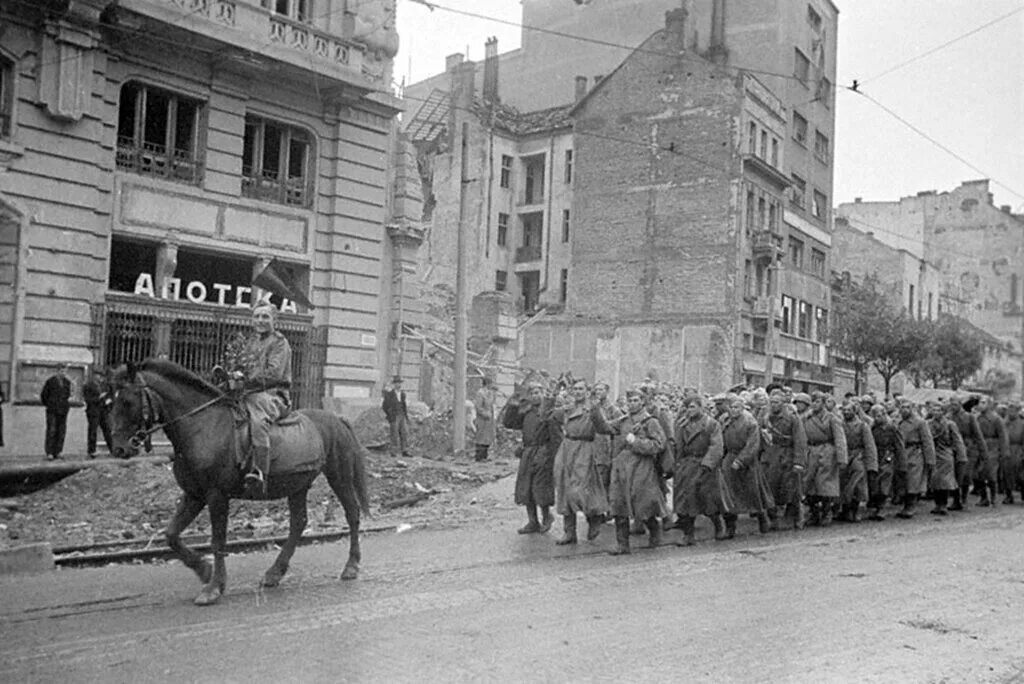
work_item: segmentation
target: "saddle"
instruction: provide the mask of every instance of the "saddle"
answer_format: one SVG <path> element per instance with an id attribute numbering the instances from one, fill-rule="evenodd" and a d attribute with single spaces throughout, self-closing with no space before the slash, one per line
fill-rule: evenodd
<path id="1" fill-rule="evenodd" d="M 322 467 L 326 459 L 325 448 L 317 428 L 309 418 L 300 412 L 292 411 L 271 425 L 269 432 L 271 445 L 270 452 L 271 463 L 268 475 L 272 476 L 317 471 Z M 251 445 L 249 410 L 240 402 L 233 405 L 233 410 L 235 421 L 235 461 L 239 468 L 245 468 L 248 464 Z"/>

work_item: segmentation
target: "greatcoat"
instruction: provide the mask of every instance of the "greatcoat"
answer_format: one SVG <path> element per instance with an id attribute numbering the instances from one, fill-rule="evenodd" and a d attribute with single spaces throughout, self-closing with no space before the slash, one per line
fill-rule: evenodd
<path id="1" fill-rule="evenodd" d="M 1018 416 L 1010 416 L 1005 423 L 1008 445 L 1008 457 L 1004 460 L 1003 481 L 1007 493 L 1019 488 L 1024 490 L 1024 439 L 1024 417 Z"/>
<path id="2" fill-rule="evenodd" d="M 503 427 L 522 430 L 522 450 L 515 485 L 514 501 L 518 505 L 550 506 L 554 504 L 554 457 L 562 438 L 562 425 L 561 416 L 544 402 L 540 406 L 508 404 L 503 413 Z"/>
<path id="3" fill-rule="evenodd" d="M 803 422 L 808 442 L 808 467 L 804 479 L 805 493 L 809 496 L 836 498 L 840 496 L 839 472 L 849 462 L 844 427 L 840 418 L 827 410 L 822 410 L 817 413 L 809 413 Z"/>
<path id="4" fill-rule="evenodd" d="M 1004 423 L 1001 417 L 993 411 L 988 411 L 978 416 L 978 424 L 987 449 L 987 457 L 983 460 L 979 459 L 974 462 L 973 474 L 974 480 L 984 480 L 995 482 L 998 476 L 999 467 L 1008 454 L 1008 441 Z"/>
<path id="5" fill-rule="evenodd" d="M 961 408 L 952 413 L 951 418 L 957 425 L 958 429 L 965 444 L 967 456 L 967 463 L 957 468 L 960 486 L 968 486 L 973 477 L 973 471 L 976 463 L 986 463 L 988 458 L 988 449 L 976 415 Z"/>
<path id="6" fill-rule="evenodd" d="M 897 426 L 903 436 L 905 457 L 902 471 L 905 475 L 905 493 L 913 495 L 925 494 L 927 487 L 926 468 L 933 468 L 935 464 L 935 450 L 932 435 L 927 422 L 919 416 L 913 415 L 908 418 L 902 419 Z"/>
<path id="7" fill-rule="evenodd" d="M 874 491 L 870 492 L 871 497 L 880 499 L 891 497 L 894 473 L 898 470 L 904 469 L 905 458 L 902 434 L 892 422 L 887 422 L 883 424 L 874 424 L 871 429 L 873 438 L 876 448 L 879 468 Z"/>
<path id="8" fill-rule="evenodd" d="M 771 443 L 763 448 L 761 459 L 765 474 L 776 505 L 794 505 L 800 503 L 802 490 L 802 474 L 793 468 L 800 466 L 806 468 L 807 462 L 807 439 L 802 419 L 790 408 L 786 407 L 779 414 L 774 414 L 769 410 L 765 412 L 761 424 L 770 437 Z"/>
<path id="9" fill-rule="evenodd" d="M 607 491 L 596 467 L 594 447 L 595 434 L 613 432 L 598 407 L 584 405 L 573 405 L 565 411 L 563 422 L 563 438 L 555 456 L 554 475 L 557 510 L 562 516 L 581 512 L 590 517 L 602 515 L 608 511 L 608 500 Z"/>
<path id="10" fill-rule="evenodd" d="M 955 463 L 966 461 L 966 448 L 955 422 L 945 417 L 929 418 L 928 425 L 932 435 L 935 453 L 935 465 L 932 470 L 928 488 L 933 491 L 954 490 L 958 487 L 955 472 Z"/>
<path id="11" fill-rule="evenodd" d="M 721 468 L 723 476 L 724 493 L 725 499 L 734 503 L 730 513 L 748 512 L 760 514 L 775 506 L 768 483 L 763 474 L 759 460 L 761 445 L 761 431 L 756 419 L 745 409 L 737 418 L 726 413 L 723 425 L 723 436 L 724 456 Z M 734 462 L 740 464 L 738 469 L 733 467 Z"/>
<path id="12" fill-rule="evenodd" d="M 844 420 L 844 429 L 847 445 L 848 463 L 840 472 L 841 503 L 845 505 L 855 502 L 866 502 L 868 497 L 868 483 L 867 472 L 878 472 L 878 456 L 873 435 L 868 424 L 855 415 L 852 420 Z"/>
<path id="13" fill-rule="evenodd" d="M 642 408 L 638 413 L 627 416 L 618 426 L 617 430 L 620 435 L 626 435 L 631 432 L 636 436 L 632 445 L 622 439 L 612 462 L 611 481 L 609 493 L 609 506 L 612 516 L 644 520 L 654 517 L 663 517 L 666 513 L 665 499 L 656 466 L 658 457 L 665 448 L 666 436 L 659 420 Z"/>
<path id="14" fill-rule="evenodd" d="M 730 511 L 723 500 L 720 482 L 720 468 L 724 452 L 721 424 L 705 413 L 695 421 L 682 417 L 675 424 L 675 449 L 673 495 L 673 511 L 680 517 L 693 518 L 701 514 L 711 517 Z"/>

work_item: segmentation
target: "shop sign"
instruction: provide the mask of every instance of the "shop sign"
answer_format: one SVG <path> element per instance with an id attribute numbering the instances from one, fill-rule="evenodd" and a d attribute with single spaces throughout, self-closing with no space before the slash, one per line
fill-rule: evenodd
<path id="1" fill-rule="evenodd" d="M 200 281 L 191 281 L 186 284 L 179 278 L 168 278 L 158 297 L 152 274 L 143 272 L 137 277 L 134 287 L 134 295 L 178 301 L 183 297 L 194 304 L 213 303 L 222 306 L 229 306 L 249 309 L 256 303 L 267 303 L 277 306 L 281 313 L 297 313 L 296 303 L 286 298 L 280 298 L 280 304 L 272 301 L 274 294 L 257 287 L 239 286 L 223 283 L 213 283 L 208 285 Z M 215 293 L 215 302 L 207 302 L 211 293 Z"/>

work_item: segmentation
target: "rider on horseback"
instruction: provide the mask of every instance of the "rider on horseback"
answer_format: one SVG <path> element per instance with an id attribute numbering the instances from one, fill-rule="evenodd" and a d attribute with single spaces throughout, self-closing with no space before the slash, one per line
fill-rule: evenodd
<path id="1" fill-rule="evenodd" d="M 244 401 L 250 415 L 251 449 L 250 471 L 245 476 L 246 490 L 255 493 L 266 493 L 266 476 L 270 467 L 270 426 L 289 412 L 292 374 L 291 367 L 291 349 L 288 341 L 281 333 L 275 330 L 277 310 L 270 302 L 262 302 L 253 307 L 252 322 L 253 333 L 247 340 L 241 357 L 242 365 L 233 369 L 231 376 L 234 381 L 240 383 L 244 394 Z"/>

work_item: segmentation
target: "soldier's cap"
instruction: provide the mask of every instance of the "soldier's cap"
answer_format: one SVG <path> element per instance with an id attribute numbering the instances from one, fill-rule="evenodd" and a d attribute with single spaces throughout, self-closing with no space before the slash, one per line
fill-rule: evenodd
<path id="1" fill-rule="evenodd" d="M 809 406 L 811 402 L 810 396 L 805 393 L 802 392 L 793 394 L 792 403 L 803 403 Z"/>
<path id="2" fill-rule="evenodd" d="M 875 405 L 875 399 L 868 395 L 864 395 L 859 398 L 859 402 L 863 404 L 868 404 Z"/>
<path id="3" fill-rule="evenodd" d="M 641 398 L 645 396 L 645 393 L 642 388 L 635 387 L 631 387 L 626 390 L 625 395 L 628 398 L 632 396 L 641 397 Z"/>
<path id="4" fill-rule="evenodd" d="M 727 401 L 730 399 L 730 393 L 722 392 L 712 397 L 712 402 L 717 403 Z"/>

